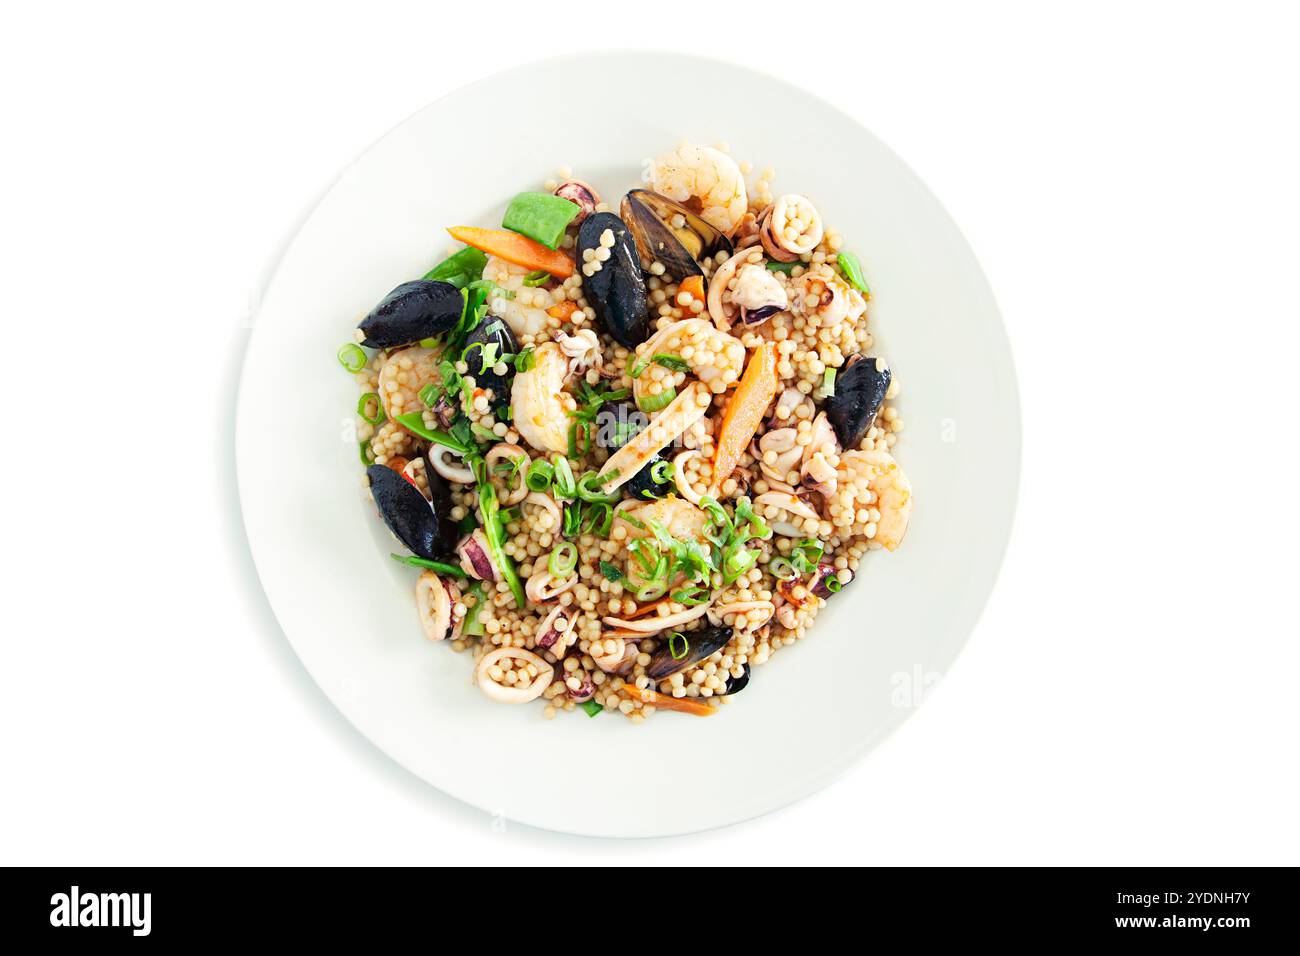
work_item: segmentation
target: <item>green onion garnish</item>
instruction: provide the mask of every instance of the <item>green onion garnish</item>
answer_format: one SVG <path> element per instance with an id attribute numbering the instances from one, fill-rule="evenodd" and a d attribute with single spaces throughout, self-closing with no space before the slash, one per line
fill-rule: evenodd
<path id="1" fill-rule="evenodd" d="M 566 541 L 558 545 L 552 550 L 548 562 L 548 569 L 551 575 L 557 578 L 565 578 L 572 574 L 576 566 L 578 553 L 576 545 Z"/>
<path id="2" fill-rule="evenodd" d="M 617 502 L 621 496 L 621 491 L 617 490 L 608 494 L 602 490 L 605 481 L 610 480 L 608 476 L 601 478 L 595 471 L 590 471 L 581 476 L 577 481 L 575 490 L 578 497 L 585 501 L 592 502 Z"/>
<path id="3" fill-rule="evenodd" d="M 837 254 L 837 265 L 840 272 L 850 284 L 865 296 L 870 297 L 870 290 L 865 279 L 860 261 L 854 253 L 846 251 L 842 251 Z"/>
<path id="4" fill-rule="evenodd" d="M 674 660 L 679 660 L 684 659 L 689 651 L 689 642 L 683 633 L 674 631 L 669 634 L 668 641 L 668 646 L 671 654 Z M 680 651 L 677 649 L 680 645 Z"/>
<path id="5" fill-rule="evenodd" d="M 617 566 L 605 561 L 599 561 L 599 569 L 601 573 L 608 581 L 613 582 L 620 580 L 624 577 L 624 573 Z"/>
<path id="6" fill-rule="evenodd" d="M 594 700 L 588 700 L 580 704 L 580 707 L 586 712 L 589 717 L 595 717 L 603 711 L 603 706 Z"/>
<path id="7" fill-rule="evenodd" d="M 393 559 L 407 565 L 432 570 L 439 573 L 459 578 L 467 578 L 466 572 L 460 567 L 444 562 L 426 559 L 412 555 L 405 556 L 396 554 L 389 554 Z"/>
<path id="8" fill-rule="evenodd" d="M 553 457 L 554 473 L 554 488 L 556 496 L 567 499 L 572 499 L 576 497 L 576 485 L 570 464 L 564 456 L 557 454 Z"/>
<path id="9" fill-rule="evenodd" d="M 530 273 L 523 278 L 523 285 L 530 287 L 538 287 L 544 285 L 551 277 L 549 273 L 544 270 L 537 270 Z"/>
<path id="10" fill-rule="evenodd" d="M 376 462 L 372 452 L 370 440 L 366 440 L 359 443 L 359 453 L 362 464 L 366 467 L 368 467 Z"/>
<path id="11" fill-rule="evenodd" d="M 649 366 L 650 360 L 636 357 L 635 353 L 629 357 L 626 369 L 629 378 L 635 379 Z"/>
<path id="12" fill-rule="evenodd" d="M 515 367 L 517 372 L 526 372 L 532 369 L 535 364 L 535 356 L 534 349 L 530 346 L 522 350 L 515 357 Z"/>
<path id="13" fill-rule="evenodd" d="M 539 458 L 531 463 L 525 475 L 525 483 L 530 491 L 542 493 L 550 489 L 554 473 L 554 467 L 547 461 Z"/>
<path id="14" fill-rule="evenodd" d="M 829 397 L 834 396 L 835 390 L 836 368 L 827 368 L 824 373 L 822 387 L 822 397 Z"/>
<path id="15" fill-rule="evenodd" d="M 672 593 L 671 599 L 675 602 L 688 606 L 697 606 L 705 603 L 709 600 L 710 591 L 705 587 L 695 586 L 690 588 Z"/>
<path id="16" fill-rule="evenodd" d="M 789 559 L 779 556 L 774 558 L 769 562 L 768 567 L 769 572 L 779 579 L 786 581 L 793 580 L 799 576 Z"/>
<path id="17" fill-rule="evenodd" d="M 648 396 L 638 402 L 638 406 L 643 412 L 650 413 L 657 412 L 668 406 L 676 397 L 676 389 L 670 386 L 656 394 Z"/>
<path id="18" fill-rule="evenodd" d="M 481 583 L 477 582 L 466 592 L 462 599 L 469 607 L 462 625 L 462 633 L 471 636 L 481 636 L 485 634 L 485 626 L 478 620 L 484 605 L 483 589 Z M 471 595 L 476 599 L 472 604 L 467 600 Z"/>
<path id="19" fill-rule="evenodd" d="M 422 412 L 417 411 L 397 416 L 394 420 L 408 430 L 425 440 L 444 445 L 463 455 L 467 454 L 475 449 L 472 439 L 466 440 L 438 429 L 432 429 L 425 425 Z"/>
<path id="20" fill-rule="evenodd" d="M 378 394 L 373 392 L 368 392 L 361 396 L 357 405 L 357 413 L 363 420 L 372 425 L 379 425 L 385 420 L 386 416 Z"/>
<path id="21" fill-rule="evenodd" d="M 788 263 L 775 261 L 767 261 L 766 268 L 770 271 L 790 274 L 796 266 L 803 264 L 798 261 Z"/>
<path id="22" fill-rule="evenodd" d="M 652 362 L 670 370 L 676 372 L 686 372 L 690 370 L 690 364 L 677 355 L 658 353 L 652 357 Z"/>
<path id="23" fill-rule="evenodd" d="M 825 587 L 832 593 L 838 593 L 844 585 L 842 583 L 836 575 L 829 575 L 824 581 Z"/>
<path id="24" fill-rule="evenodd" d="M 442 394 L 438 386 L 433 383 L 428 383 L 419 391 L 418 396 L 422 403 L 429 408 L 433 408 L 437 403 Z"/>
<path id="25" fill-rule="evenodd" d="M 508 300 L 515 299 L 515 292 L 505 288 L 490 280 L 480 279 L 469 283 L 467 289 L 471 291 L 482 289 L 490 296 L 495 295 Z"/>
<path id="26" fill-rule="evenodd" d="M 365 352 L 356 343 L 349 343 L 340 347 L 337 353 L 338 362 L 350 373 L 357 373 L 366 367 L 368 360 Z"/>
<path id="27" fill-rule="evenodd" d="M 667 589 L 667 585 L 661 581 L 653 581 L 644 584 L 636 588 L 634 592 L 636 599 L 641 602 L 646 602 L 658 599 L 663 596 Z"/>
<path id="28" fill-rule="evenodd" d="M 650 478 L 657 484 L 665 484 L 672 480 L 675 472 L 674 463 L 666 460 L 662 460 L 652 464 L 650 470 Z"/>

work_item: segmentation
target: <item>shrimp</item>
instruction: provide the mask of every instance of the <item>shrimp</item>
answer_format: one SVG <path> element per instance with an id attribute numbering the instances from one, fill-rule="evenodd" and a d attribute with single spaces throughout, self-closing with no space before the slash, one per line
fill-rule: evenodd
<path id="1" fill-rule="evenodd" d="M 815 321 L 820 326 L 828 328 L 837 326 L 842 322 L 855 323 L 866 309 L 866 302 L 861 294 L 836 276 L 810 272 L 793 281 L 790 308 L 795 314 Z"/>
<path id="2" fill-rule="evenodd" d="M 501 289 L 514 293 L 514 298 L 508 298 L 494 289 L 488 297 L 488 308 L 490 314 L 504 319 L 516 336 L 535 336 L 547 328 L 549 316 L 545 310 L 553 305 L 551 293 L 544 289 L 536 289 L 525 286 L 522 281 L 531 271 L 526 267 L 513 264 L 489 254 L 483 272 L 483 278 L 492 282 Z"/>
<path id="3" fill-rule="evenodd" d="M 739 226 L 749 207 L 744 178 L 734 160 L 718 150 L 707 146 L 683 145 L 672 152 L 656 158 L 650 165 L 647 180 L 654 191 L 689 207 L 708 223 L 729 235 Z"/>
<path id="4" fill-rule="evenodd" d="M 555 342 L 546 342 L 535 349 L 533 367 L 516 375 L 512 387 L 511 396 L 514 424 L 524 440 L 535 449 L 545 452 L 565 452 L 568 448 L 569 413 L 578 407 L 572 396 L 563 390 L 569 368 L 568 358 Z"/>
<path id="5" fill-rule="evenodd" d="M 675 389 L 685 381 L 685 373 L 666 368 L 653 361 L 655 355 L 670 355 L 685 362 L 693 374 L 714 395 L 721 394 L 738 380 L 743 369 L 746 354 L 743 342 L 731 335 L 717 329 L 707 319 L 691 318 L 672 323 L 658 331 L 637 348 L 635 364 L 640 370 L 633 382 L 634 394 L 642 408 L 646 399 L 669 389 Z"/>
<path id="6" fill-rule="evenodd" d="M 891 455 L 883 451 L 850 451 L 841 456 L 838 487 L 831 504 L 832 519 L 836 525 L 848 526 L 852 533 L 862 534 L 890 552 L 896 549 L 906 533 L 913 503 L 912 487 L 906 475 Z"/>

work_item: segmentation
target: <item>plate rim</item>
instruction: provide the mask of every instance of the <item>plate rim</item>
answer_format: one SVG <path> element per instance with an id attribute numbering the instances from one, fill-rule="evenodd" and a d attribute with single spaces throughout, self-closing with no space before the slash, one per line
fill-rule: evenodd
<path id="1" fill-rule="evenodd" d="M 324 683 L 288 628 L 267 584 L 245 506 L 247 478 L 244 444 L 249 358 L 257 346 L 261 313 L 282 279 L 284 263 L 346 177 L 389 138 L 444 101 L 509 76 L 576 61 L 614 60 L 632 57 L 669 60 L 720 67 L 788 88 L 816 102 L 839 119 L 869 135 L 933 206 L 955 238 L 990 306 L 996 348 L 1006 361 L 1005 398 L 1008 451 L 1007 513 L 996 548 L 989 586 L 980 599 L 966 634 L 953 654 L 946 673 L 951 673 L 977 632 L 1000 580 L 1013 535 L 1023 486 L 1024 422 L 1014 349 L 993 287 L 965 233 L 930 187 L 891 146 L 863 122 L 808 87 L 769 72 L 730 59 L 664 49 L 601 48 L 526 60 L 444 91 L 381 133 L 342 167 L 316 195 L 308 213 L 302 216 L 265 270 L 249 332 L 244 343 L 234 401 L 234 441 L 235 487 L 244 534 L 257 579 L 280 631 L 296 657 L 330 705 L 377 751 L 425 784 L 478 811 L 493 812 L 458 785 L 454 778 L 436 782 L 393 755 Z M 779 799 L 762 809 L 742 813 L 729 820 L 692 828 L 673 827 L 635 832 L 599 826 L 580 829 L 556 825 L 538 817 L 512 811 L 510 821 L 554 833 L 602 838 L 652 839 L 693 834 L 738 825 L 791 806 L 820 791 L 848 772 L 907 722 L 917 707 L 846 748 L 818 774 L 802 778 L 798 784 L 781 788 Z"/>

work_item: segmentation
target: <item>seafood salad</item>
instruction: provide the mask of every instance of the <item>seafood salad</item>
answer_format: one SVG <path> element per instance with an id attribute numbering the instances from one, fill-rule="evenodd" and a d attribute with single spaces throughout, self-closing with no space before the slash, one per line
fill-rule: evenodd
<path id="1" fill-rule="evenodd" d="M 750 684 L 753 668 L 810 634 L 816 614 L 862 571 L 867 553 L 901 545 L 912 508 L 912 487 L 893 453 L 904 424 L 893 404 L 900 385 L 874 346 L 864 267 L 808 196 L 773 193 L 773 171 L 756 172 L 723 148 L 684 144 L 644 163 L 642 182 L 608 200 L 569 172 L 511 199 L 499 227 L 450 226 L 456 246 L 425 275 L 394 288 L 364 318 L 337 357 L 363 389 L 355 411 L 366 486 L 379 515 L 403 549 L 392 558 L 413 568 L 416 609 L 425 637 L 473 657 L 472 680 L 491 700 L 514 704 L 538 700 L 547 719 L 563 711 L 621 714 L 638 723 L 661 710 L 709 716 Z"/>

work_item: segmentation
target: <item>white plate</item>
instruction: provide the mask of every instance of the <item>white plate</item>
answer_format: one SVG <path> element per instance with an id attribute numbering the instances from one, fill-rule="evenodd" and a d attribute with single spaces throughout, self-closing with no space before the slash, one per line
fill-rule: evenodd
<path id="1" fill-rule="evenodd" d="M 1015 374 L 995 302 L 971 251 L 941 206 L 900 159 L 857 123 L 814 97 L 767 76 L 718 62 L 665 54 L 619 53 L 550 60 L 497 75 L 433 103 L 384 137 L 341 176 L 292 242 L 266 294 L 247 352 L 239 396 L 237 450 L 241 503 L 253 554 L 275 614 L 308 671 L 349 720 L 392 758 L 445 792 L 508 820 L 589 835 L 646 836 L 683 833 L 737 822 L 782 806 L 823 786 L 900 723 L 954 660 L 987 600 L 1007 543 L 1017 491 L 1020 437 Z M 903 388 L 900 406 L 907 425 L 896 453 L 915 486 L 916 510 L 902 549 L 870 555 L 858 580 L 830 603 L 806 640 L 756 669 L 748 689 L 713 718 L 660 713 L 641 727 L 607 715 L 566 714 L 545 722 L 538 704 L 514 708 L 491 703 L 470 683 L 470 658 L 424 640 L 413 607 L 415 572 L 387 558 L 394 544 L 361 493 L 362 472 L 349 427 L 358 392 L 334 357 L 359 317 L 395 285 L 422 274 L 450 245 L 443 227 L 459 223 L 496 225 L 510 195 L 543 182 L 565 164 L 614 199 L 638 180 L 641 161 L 684 140 L 730 143 L 733 155 L 777 169 L 776 189 L 807 194 L 862 259 L 873 291 L 870 320 Z M 568 104 L 559 116 L 537 104 Z"/>

